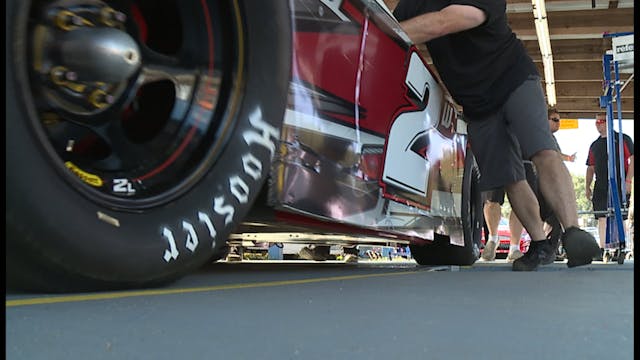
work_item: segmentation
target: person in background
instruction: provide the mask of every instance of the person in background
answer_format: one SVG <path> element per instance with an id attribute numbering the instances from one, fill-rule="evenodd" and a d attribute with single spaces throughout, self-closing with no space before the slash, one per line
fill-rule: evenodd
<path id="1" fill-rule="evenodd" d="M 548 116 L 549 124 L 553 139 L 557 149 L 561 156 L 564 161 L 574 162 L 576 158 L 576 153 L 569 155 L 562 153 L 561 149 L 557 140 L 554 134 L 559 130 L 560 126 L 560 116 L 556 108 L 550 108 L 548 111 Z"/>
<path id="2" fill-rule="evenodd" d="M 586 197 L 592 201 L 593 209 L 596 213 L 594 215 L 598 222 L 600 254 L 596 256 L 596 260 L 601 260 L 604 253 L 606 238 L 606 221 L 607 215 L 599 212 L 608 211 L 609 185 L 607 139 L 608 134 L 607 127 L 606 113 L 601 112 L 596 115 L 595 126 L 600 136 L 590 145 L 588 155 L 586 162 L 587 168 L 585 182 Z M 623 160 L 625 176 L 624 180 L 620 179 L 620 168 L 619 137 L 618 132 L 613 131 L 613 141 L 615 152 L 615 167 L 616 175 L 615 179 L 621 206 L 622 206 L 622 183 L 621 181 L 625 181 L 625 189 L 627 204 L 629 204 L 632 181 L 634 174 L 634 147 L 633 142 L 628 135 L 622 133 L 623 139 Z M 595 183 L 592 190 L 592 184 L 595 175 Z M 624 214 L 622 218 L 626 220 L 627 216 Z"/>
<path id="3" fill-rule="evenodd" d="M 558 110 L 555 108 L 548 108 L 548 117 L 549 125 L 556 148 L 561 157 L 565 161 L 574 162 L 576 158 L 576 153 L 569 155 L 563 153 L 557 140 L 555 134 L 560 128 L 560 116 Z M 560 260 L 564 259 L 566 255 L 561 245 L 559 237 L 560 237 L 562 233 L 561 229 L 553 229 L 553 225 L 549 224 L 544 218 L 545 221 L 544 226 L 544 230 L 548 235 L 548 237 L 556 249 L 556 259 Z M 541 213 L 546 213 L 548 217 L 553 217 L 553 215 L 543 201 L 541 201 Z M 557 219 L 552 218 L 554 226 L 559 226 Z"/>
<path id="4" fill-rule="evenodd" d="M 482 193 L 485 199 L 483 210 L 489 236 L 485 236 L 486 241 L 482 252 L 481 259 L 487 261 L 493 261 L 496 256 L 496 251 L 499 246 L 499 240 L 498 231 L 499 223 L 502 217 L 501 208 L 504 203 L 505 194 L 504 190 L 493 190 Z M 510 241 L 509 251 L 506 260 L 510 263 L 523 256 L 523 254 L 520 249 L 520 242 L 523 226 L 512 210 L 509 217 Z"/>
<path id="5" fill-rule="evenodd" d="M 453 98 L 464 110 L 470 144 L 480 169 L 479 187 L 481 191 L 504 188 L 512 207 L 532 239 L 527 253 L 513 262 L 513 271 L 533 271 L 556 251 L 544 232 L 539 203 L 534 192 L 526 180 L 523 159 L 532 160 L 537 170 L 540 191 L 563 226 L 562 240 L 568 259 L 568 267 L 590 264 L 598 249 L 598 245 L 592 235 L 579 228 L 575 192 L 570 174 L 556 150 L 545 115 L 547 107 L 538 70 L 522 43 L 513 32 L 507 20 L 505 0 L 400 0 L 393 12 L 401 27 L 414 44 L 424 43 L 444 85 Z"/>
<path id="6" fill-rule="evenodd" d="M 487 193 L 488 195 L 484 205 L 484 214 L 488 230 L 490 236 L 485 245 L 481 258 L 486 261 L 490 261 L 495 259 L 496 250 L 499 245 L 498 235 L 497 234 L 499 222 L 501 218 L 501 207 L 504 203 L 504 190 L 495 190 Z M 510 241 L 510 249 L 507 258 L 507 262 L 512 262 L 523 255 L 520 249 L 520 243 L 523 225 L 512 210 L 509 217 Z M 563 160 L 572 162 L 575 161 L 576 154 L 569 155 L 562 153 L 558 142 L 554 134 L 560 129 L 560 116 L 557 108 L 549 108 L 547 112 L 549 125 L 556 148 Z M 536 175 L 531 162 L 525 162 L 526 177 L 530 184 L 537 182 Z M 563 258 L 563 251 L 559 245 L 559 239 L 554 237 L 552 240 L 557 251 L 556 258 Z M 553 230 L 551 225 L 546 222 L 544 224 L 544 230 L 549 236 Z M 545 204 L 539 199 L 541 207 Z M 550 261 L 549 257 L 546 261 Z"/>

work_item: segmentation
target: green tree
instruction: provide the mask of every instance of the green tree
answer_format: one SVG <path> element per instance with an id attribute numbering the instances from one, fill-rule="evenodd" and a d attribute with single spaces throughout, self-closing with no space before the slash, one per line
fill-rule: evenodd
<path id="1" fill-rule="evenodd" d="M 573 185 L 576 193 L 576 199 L 578 211 L 588 211 L 592 210 L 592 205 L 590 200 L 586 198 L 585 187 L 585 176 L 575 175 L 572 174 Z"/>
<path id="2" fill-rule="evenodd" d="M 585 186 L 586 183 L 585 176 L 577 175 L 572 174 L 572 178 L 575 192 L 576 192 L 576 198 L 577 208 L 579 213 L 579 217 L 580 225 L 586 227 L 597 226 L 597 222 L 594 217 L 592 213 L 585 214 L 582 212 L 591 212 L 593 209 L 591 201 L 586 197 Z"/>
<path id="3" fill-rule="evenodd" d="M 505 200 L 504 203 L 501 208 L 501 213 L 503 218 L 509 219 L 512 209 L 507 196 L 505 196 Z"/>

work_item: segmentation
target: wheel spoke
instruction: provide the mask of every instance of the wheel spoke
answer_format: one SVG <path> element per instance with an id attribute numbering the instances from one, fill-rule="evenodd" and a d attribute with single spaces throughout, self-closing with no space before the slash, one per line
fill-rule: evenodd
<path id="1" fill-rule="evenodd" d="M 199 74 L 195 71 L 181 68 L 155 65 L 149 65 L 147 66 L 143 66 L 138 81 L 138 86 L 141 86 L 145 84 L 165 80 L 171 81 L 175 87 L 176 98 L 183 101 L 187 101 L 192 96 Z"/>
<path id="2" fill-rule="evenodd" d="M 221 5 L 198 2 L 179 3 L 175 0 L 113 1 L 108 4 L 95 0 L 71 0 L 37 4 L 42 7 L 31 12 L 31 81 L 40 122 L 59 158 L 77 168 L 72 174 L 91 174 L 106 181 L 115 178 L 131 180 L 145 190 L 124 194 L 113 194 L 108 186 L 99 190 L 110 196 L 156 196 L 179 183 L 207 161 L 211 161 L 207 154 L 217 140 L 216 133 L 221 121 L 215 118 L 223 81 L 222 66 L 215 68 L 214 48 L 222 32 L 211 18 Z"/>

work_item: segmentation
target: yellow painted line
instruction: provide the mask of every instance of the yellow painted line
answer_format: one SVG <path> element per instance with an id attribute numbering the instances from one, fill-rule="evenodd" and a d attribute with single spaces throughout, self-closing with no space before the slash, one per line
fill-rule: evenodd
<path id="1" fill-rule="evenodd" d="M 332 281 L 339 281 L 379 277 L 413 274 L 421 272 L 419 271 L 400 271 L 396 272 L 376 274 L 356 275 L 318 278 L 295 280 L 289 280 L 255 283 L 233 284 L 201 287 L 189 288 L 167 289 L 147 290 L 77 295 L 31 298 L 11 300 L 6 301 L 6 308 L 20 306 L 78 302 L 127 298 L 145 296 L 181 294 L 237 289 L 282 286 Z"/>

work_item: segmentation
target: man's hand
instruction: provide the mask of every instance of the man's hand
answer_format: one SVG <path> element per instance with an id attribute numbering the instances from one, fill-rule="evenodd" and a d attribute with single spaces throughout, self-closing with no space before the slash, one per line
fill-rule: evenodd
<path id="1" fill-rule="evenodd" d="M 591 186 L 587 186 L 585 190 L 585 194 L 587 199 L 590 200 L 592 199 L 592 191 L 590 187 Z"/>
<path id="2" fill-rule="evenodd" d="M 562 153 L 561 156 L 564 162 L 565 161 L 574 162 L 576 158 L 576 153 L 575 153 L 571 155 L 567 155 Z"/>

